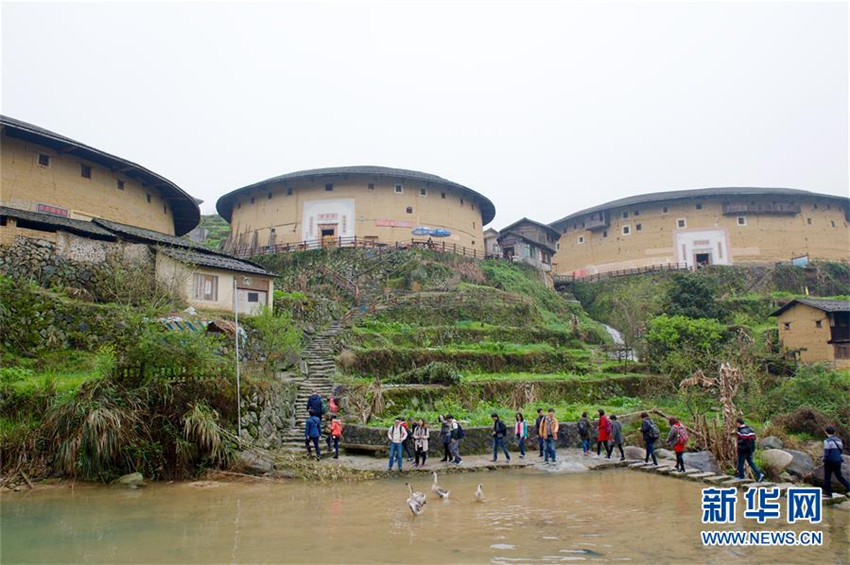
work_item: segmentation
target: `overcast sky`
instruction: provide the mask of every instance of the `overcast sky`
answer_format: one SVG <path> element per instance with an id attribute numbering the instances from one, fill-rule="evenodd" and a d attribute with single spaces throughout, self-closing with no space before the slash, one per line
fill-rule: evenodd
<path id="1" fill-rule="evenodd" d="M 716 186 L 783 186 L 844 195 L 848 193 L 848 11 L 846 3 L 702 3 L 432 2 L 415 3 L 117 4 L 2 4 L 2 112 L 152 168 L 203 201 L 202 212 L 213 212 L 216 198 L 233 189 L 286 172 L 325 166 L 376 165 L 414 169 L 440 175 L 481 192 L 495 202 L 497 229 L 525 215 L 547 223 L 586 207 L 638 193 Z"/>

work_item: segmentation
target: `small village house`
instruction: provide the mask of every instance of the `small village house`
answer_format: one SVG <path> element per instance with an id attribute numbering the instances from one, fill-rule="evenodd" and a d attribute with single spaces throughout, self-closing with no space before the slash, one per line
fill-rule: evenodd
<path id="1" fill-rule="evenodd" d="M 502 252 L 503 257 L 528 264 L 547 272 L 552 270 L 552 258 L 556 251 L 557 242 L 560 234 L 554 229 L 547 225 L 526 218 L 522 219 L 502 229 L 497 240 Z"/>
<path id="2" fill-rule="evenodd" d="M 498 242 L 498 238 L 501 234 L 493 228 L 489 228 L 484 231 L 485 258 L 502 258 L 502 252 Z"/>
<path id="3" fill-rule="evenodd" d="M 850 369 L 850 301 L 813 298 L 801 298 L 790 301 L 770 315 L 777 317 L 779 334 L 783 348 L 790 354 L 794 355 L 803 363 L 829 362 L 837 369 Z"/>

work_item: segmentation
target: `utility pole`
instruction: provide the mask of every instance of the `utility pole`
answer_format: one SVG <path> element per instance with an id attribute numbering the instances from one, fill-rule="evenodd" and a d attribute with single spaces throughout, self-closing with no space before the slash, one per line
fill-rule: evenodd
<path id="1" fill-rule="evenodd" d="M 241 437 L 242 426 L 241 428 L 241 388 L 240 371 L 239 348 L 239 338 L 238 311 L 237 282 L 237 277 L 233 276 L 233 299 L 235 323 L 235 340 L 236 372 L 237 394 L 237 433 L 238 443 L 241 448 L 242 444 Z"/>

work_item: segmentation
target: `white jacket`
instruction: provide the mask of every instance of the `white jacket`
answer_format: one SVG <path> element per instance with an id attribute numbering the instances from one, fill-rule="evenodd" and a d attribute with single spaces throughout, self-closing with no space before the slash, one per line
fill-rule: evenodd
<path id="1" fill-rule="evenodd" d="M 388 439 L 393 443 L 402 443 L 407 438 L 408 434 L 407 430 L 403 426 L 399 425 L 396 429 L 395 425 L 394 425 L 389 428 L 388 433 Z"/>

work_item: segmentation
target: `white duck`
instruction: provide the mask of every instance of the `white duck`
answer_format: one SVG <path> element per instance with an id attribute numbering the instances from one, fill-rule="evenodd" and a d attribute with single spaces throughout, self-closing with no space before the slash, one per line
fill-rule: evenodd
<path id="1" fill-rule="evenodd" d="M 426 503 L 426 494 L 419 492 L 413 492 L 411 484 L 406 483 L 409 489 L 410 495 L 407 500 L 408 506 L 413 514 L 417 516 L 422 514 Z"/>
<path id="2" fill-rule="evenodd" d="M 485 498 L 484 499 L 483 486 L 482 484 L 478 484 L 477 488 L 474 494 L 476 502 L 484 502 Z"/>
<path id="3" fill-rule="evenodd" d="M 436 472 L 433 473 L 434 481 L 431 487 L 431 491 L 435 493 L 442 499 L 449 498 L 450 491 L 446 490 L 442 488 L 438 485 L 438 477 Z"/>
<path id="4" fill-rule="evenodd" d="M 427 495 L 420 491 L 413 491 L 411 483 L 405 483 L 408 487 L 411 498 L 419 502 L 424 505 L 427 499 Z"/>

